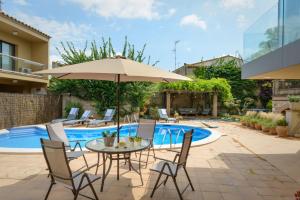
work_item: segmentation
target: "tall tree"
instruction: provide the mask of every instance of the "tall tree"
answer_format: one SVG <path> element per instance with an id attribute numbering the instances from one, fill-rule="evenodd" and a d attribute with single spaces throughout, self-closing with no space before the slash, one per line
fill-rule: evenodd
<path id="1" fill-rule="evenodd" d="M 59 80 L 53 77 L 50 81 L 49 90 L 57 94 L 68 93 L 83 99 L 95 101 L 96 110 L 100 114 L 107 108 L 115 106 L 116 94 L 115 95 L 116 83 L 109 81 L 87 80 Z M 112 57 L 116 56 L 116 52 L 113 46 L 110 38 L 106 41 L 103 37 L 99 46 L 94 40 L 89 46 L 87 41 L 82 49 L 76 48 L 72 42 L 61 43 L 61 47 L 57 49 L 63 61 L 62 65 L 69 65 Z M 151 94 L 152 84 L 143 82 L 120 83 L 120 101 L 122 105 L 130 104 L 134 108 L 141 108 Z M 136 50 L 134 45 L 130 44 L 125 36 L 125 41 L 121 52 L 123 57 L 140 62 L 145 62 L 146 60 L 144 53 L 146 46 L 145 44 L 141 50 Z M 146 63 L 150 64 L 150 56 L 149 56 Z M 159 61 L 155 61 L 152 65 L 156 65 Z"/>

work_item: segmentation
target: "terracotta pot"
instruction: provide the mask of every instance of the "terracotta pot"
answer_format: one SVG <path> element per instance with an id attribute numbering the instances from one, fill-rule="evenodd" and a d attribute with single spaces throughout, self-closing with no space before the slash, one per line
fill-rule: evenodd
<path id="1" fill-rule="evenodd" d="M 266 133 L 268 133 L 270 130 L 270 128 L 268 127 L 262 126 L 262 131 Z"/>
<path id="2" fill-rule="evenodd" d="M 104 143 L 106 147 L 112 147 L 114 143 L 115 137 L 104 137 Z"/>
<path id="3" fill-rule="evenodd" d="M 251 122 L 250 123 L 250 127 L 254 129 L 255 129 L 255 123 Z"/>
<path id="4" fill-rule="evenodd" d="M 255 125 L 255 129 L 260 130 L 262 129 L 262 126 L 260 124 L 256 123 Z"/>
<path id="5" fill-rule="evenodd" d="M 288 127 L 286 126 L 277 126 L 276 129 L 277 133 L 279 137 L 287 137 L 288 135 Z"/>
<path id="6" fill-rule="evenodd" d="M 269 129 L 269 134 L 272 135 L 277 135 L 276 127 L 273 127 Z"/>

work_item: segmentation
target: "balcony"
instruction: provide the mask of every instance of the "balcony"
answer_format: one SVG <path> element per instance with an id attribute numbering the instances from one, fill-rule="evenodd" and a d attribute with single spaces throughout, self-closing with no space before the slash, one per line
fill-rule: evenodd
<path id="1" fill-rule="evenodd" d="M 300 58 L 298 54 L 300 47 L 300 1 L 288 0 L 279 0 L 277 4 L 275 5 L 262 16 L 251 26 L 244 32 L 244 53 L 243 57 L 245 64 L 243 67 L 242 74 L 243 78 L 272 79 L 296 79 L 300 76 L 293 72 L 298 69 L 300 62 Z"/>
<path id="2" fill-rule="evenodd" d="M 5 55 L 7 54 L 0 53 L 0 78 L 8 78 L 25 80 L 32 80 L 32 78 L 37 79 L 43 79 L 42 82 L 48 81 L 47 80 L 47 76 L 44 76 L 32 74 L 32 72 L 36 71 L 41 70 L 45 67 L 45 65 L 37 62 L 17 57 L 13 56 Z M 20 76 L 19 78 L 15 76 Z"/>

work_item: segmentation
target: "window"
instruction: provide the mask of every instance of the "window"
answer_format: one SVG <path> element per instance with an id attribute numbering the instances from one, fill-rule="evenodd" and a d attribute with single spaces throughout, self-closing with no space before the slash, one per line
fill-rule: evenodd
<path id="1" fill-rule="evenodd" d="M 0 61 L 0 68 L 2 69 L 14 71 L 15 69 L 15 63 L 14 59 L 9 56 L 15 56 L 15 45 L 2 41 L 0 41 L 0 54 L 1 52 Z"/>

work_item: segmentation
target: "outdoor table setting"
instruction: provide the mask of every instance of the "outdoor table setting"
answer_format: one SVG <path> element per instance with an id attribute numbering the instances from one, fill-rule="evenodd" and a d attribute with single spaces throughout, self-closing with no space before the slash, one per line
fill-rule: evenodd
<path id="1" fill-rule="evenodd" d="M 98 169 L 102 164 L 102 181 L 100 190 L 102 193 L 103 189 L 105 180 L 109 173 L 111 169 L 113 160 L 117 160 L 117 180 L 119 180 L 119 176 L 120 160 L 125 160 L 126 164 L 128 160 L 129 169 L 139 174 L 143 186 L 143 183 L 141 169 L 141 159 L 142 151 L 150 147 L 150 141 L 146 140 L 136 137 L 128 137 L 120 138 L 120 142 L 109 137 L 105 137 L 103 138 L 95 139 L 87 142 L 86 145 L 87 149 L 93 152 L 97 152 L 98 154 L 96 171 L 96 175 L 98 173 Z M 134 168 L 131 162 L 131 154 L 136 152 L 140 152 L 138 160 L 138 169 Z M 102 153 L 103 162 L 100 165 L 100 157 Z M 107 159 L 109 159 L 109 164 L 107 168 L 106 164 Z"/>

